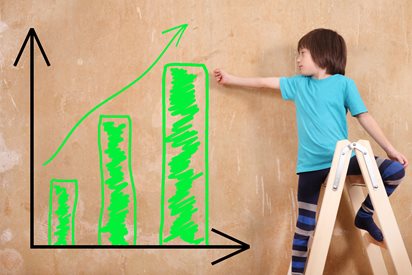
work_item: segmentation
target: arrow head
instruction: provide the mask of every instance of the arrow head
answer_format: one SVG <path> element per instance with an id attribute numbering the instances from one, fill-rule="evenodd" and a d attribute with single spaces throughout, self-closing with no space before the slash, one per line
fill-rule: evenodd
<path id="1" fill-rule="evenodd" d="M 238 250 L 230 254 L 216 260 L 211 263 L 213 265 L 214 265 L 225 260 L 238 254 L 249 249 L 250 247 L 250 245 L 239 240 L 213 228 L 212 227 L 211 231 L 222 236 L 235 242 L 239 244 L 240 245 Z"/>
<path id="2" fill-rule="evenodd" d="M 167 30 L 165 30 L 161 33 L 163 34 L 167 33 L 176 29 L 178 29 L 178 30 L 175 35 L 172 39 L 173 41 L 177 36 L 178 38 L 178 39 L 176 43 L 176 47 L 177 47 L 180 41 L 180 40 L 188 26 L 188 24 L 181 24 L 183 25 L 176 26 Z"/>
<path id="3" fill-rule="evenodd" d="M 44 51 L 40 41 L 34 28 L 30 28 L 26 37 L 21 48 L 15 61 L 13 65 L 16 66 L 17 66 L 18 63 L 24 50 L 29 39 L 30 39 L 31 42 L 30 45 L 33 46 L 33 44 L 32 40 L 35 39 L 45 61 L 48 67 L 49 65 L 50 67 L 50 63 Z M 31 55 L 31 62 L 34 58 L 33 55 L 32 57 Z"/>

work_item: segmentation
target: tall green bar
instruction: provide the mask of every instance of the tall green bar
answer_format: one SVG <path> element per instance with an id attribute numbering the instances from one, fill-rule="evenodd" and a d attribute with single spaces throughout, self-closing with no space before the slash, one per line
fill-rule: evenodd
<path id="1" fill-rule="evenodd" d="M 164 66 L 163 75 L 163 100 L 162 105 L 163 125 L 162 134 L 163 138 L 162 157 L 162 171 L 161 214 L 159 237 L 159 244 L 178 244 L 182 243 L 195 244 L 209 244 L 208 215 L 208 128 L 209 88 L 208 72 L 205 64 L 185 63 L 171 63 Z"/>

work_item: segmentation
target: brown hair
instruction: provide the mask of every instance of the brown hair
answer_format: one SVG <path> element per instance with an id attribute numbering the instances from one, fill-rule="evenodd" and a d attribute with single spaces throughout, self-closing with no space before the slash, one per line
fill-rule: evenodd
<path id="1" fill-rule="evenodd" d="M 345 71 L 347 54 L 346 45 L 344 40 L 341 35 L 336 32 L 332 30 L 326 29 L 315 29 L 308 33 L 299 40 L 297 49 L 298 53 L 303 47 L 309 50 L 313 60 L 320 68 L 326 69 L 326 73 L 331 74 L 340 74 L 345 75 Z"/>

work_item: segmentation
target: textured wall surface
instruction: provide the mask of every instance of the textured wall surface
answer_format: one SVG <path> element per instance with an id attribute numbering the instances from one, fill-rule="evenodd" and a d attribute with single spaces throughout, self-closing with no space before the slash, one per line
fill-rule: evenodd
<path id="1" fill-rule="evenodd" d="M 51 178 L 78 178 L 79 190 L 75 224 L 76 244 L 96 244 L 100 202 L 100 179 L 98 147 L 96 143 L 99 114 L 129 114 L 133 122 L 132 168 L 137 191 L 138 213 L 137 244 L 158 244 L 162 168 L 162 75 L 164 65 L 171 62 L 185 62 L 205 64 L 210 72 L 217 66 L 240 76 L 289 76 L 297 73 L 295 62 L 297 40 L 311 29 L 322 27 L 334 29 L 345 38 L 348 48 L 347 76 L 354 79 L 369 110 L 394 146 L 412 161 L 411 71 L 412 57 L 412 4 L 410 0 L 392 1 L 253 1 L 249 0 L 167 1 L 112 1 L 0 0 L 0 274 L 285 274 L 289 267 L 292 237 L 297 214 L 296 201 L 297 177 L 295 173 L 297 142 L 294 104 L 282 100 L 278 91 L 245 89 L 219 86 L 210 78 L 209 128 L 209 228 L 215 228 L 251 244 L 251 249 L 214 266 L 210 262 L 231 252 L 228 250 L 30 250 L 30 204 L 29 181 L 30 149 L 29 51 L 27 47 L 17 67 L 13 64 L 29 28 L 34 27 L 52 65 L 46 67 L 39 50 L 35 49 L 35 184 L 34 239 L 36 244 L 48 244 L 49 189 Z M 348 204 L 342 204 L 333 236 L 324 274 L 371 274 Z M 184 23 L 189 24 L 178 46 L 171 46 L 153 68 L 138 83 L 91 115 L 77 128 L 57 157 L 47 166 L 42 165 L 54 152 L 74 125 L 92 108 L 141 75 L 159 55 L 175 33 L 161 34 L 165 30 Z M 412 256 L 412 236 L 410 228 L 412 220 L 412 188 L 409 168 L 404 182 L 392 196 L 391 201 L 408 253 Z M 354 118 L 348 116 L 350 140 L 369 139 L 376 155 L 386 156 L 384 151 L 371 139 Z M 210 232 L 210 244 L 232 244 Z"/>

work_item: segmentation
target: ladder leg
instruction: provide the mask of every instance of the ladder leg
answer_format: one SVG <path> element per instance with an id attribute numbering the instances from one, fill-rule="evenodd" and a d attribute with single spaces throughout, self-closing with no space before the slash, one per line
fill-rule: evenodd
<path id="1" fill-rule="evenodd" d="M 345 152 L 347 153 L 343 155 L 341 154 L 350 143 L 346 140 L 341 140 L 337 144 L 328 178 L 321 209 L 320 210 L 312 244 L 307 263 L 305 274 L 310 275 L 318 275 L 323 273 L 330 242 L 343 189 L 352 149 Z M 338 181 L 334 181 L 337 174 L 340 175 Z"/>
<path id="2" fill-rule="evenodd" d="M 380 247 L 371 243 L 367 237 L 367 232 L 363 230 L 359 230 L 361 235 L 362 241 L 369 259 L 370 266 L 372 271 L 374 275 L 381 275 L 388 274 L 382 253 Z M 347 186 L 347 192 L 346 192 L 348 199 L 351 203 L 353 211 L 355 216 L 364 199 L 364 194 L 362 190 L 364 188 L 361 186 L 355 186 L 351 180 L 353 178 L 348 175 L 347 180 L 346 188 Z"/>
<path id="3" fill-rule="evenodd" d="M 367 163 L 364 158 L 364 154 L 358 150 L 356 150 L 356 154 L 360 168 L 369 192 L 369 194 L 377 216 L 380 222 L 385 241 L 394 264 L 397 274 L 412 274 L 412 267 L 395 218 L 381 177 L 379 171 L 379 170 L 373 157 L 374 155 L 369 142 L 365 140 L 359 140 L 358 143 L 362 145 L 366 150 L 369 157 L 373 159 L 370 166 L 373 176 L 372 181 L 367 167 Z M 377 185 L 377 189 L 373 187 Z"/>

